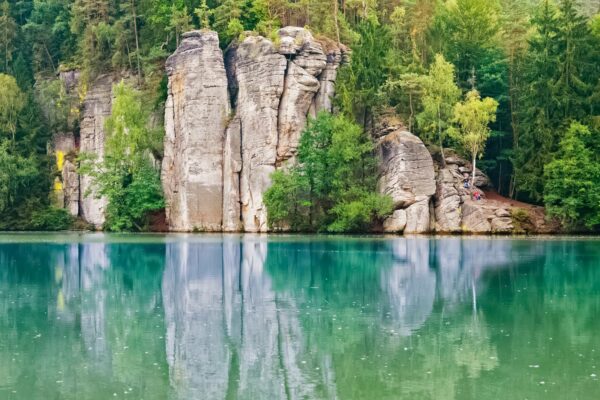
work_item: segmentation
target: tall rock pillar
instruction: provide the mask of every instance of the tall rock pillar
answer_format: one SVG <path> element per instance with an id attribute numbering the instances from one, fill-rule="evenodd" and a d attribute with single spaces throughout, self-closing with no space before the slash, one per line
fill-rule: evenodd
<path id="1" fill-rule="evenodd" d="M 223 212 L 223 188 L 224 138 L 230 112 L 227 78 L 217 33 L 210 31 L 193 31 L 184 34 L 182 42 L 174 54 L 169 57 L 166 64 L 168 79 L 168 96 L 165 109 L 165 128 L 164 157 L 162 167 L 162 180 L 167 206 L 167 218 L 171 231 L 188 231 L 196 229 L 206 231 L 218 231 L 222 230 Z"/>
<path id="2" fill-rule="evenodd" d="M 287 61 L 283 55 L 279 54 L 272 42 L 260 36 L 250 36 L 229 51 L 227 55 L 228 67 L 232 76 L 232 85 L 237 89 L 236 116 L 241 125 L 241 158 L 242 166 L 239 179 L 241 210 L 241 216 L 244 230 L 250 232 L 263 232 L 267 230 L 267 211 L 263 201 L 263 194 L 271 184 L 270 176 L 276 169 L 278 134 L 278 115 L 280 100 L 283 92 Z"/>
<path id="3" fill-rule="evenodd" d="M 100 75 L 92 84 L 86 95 L 83 104 L 82 118 L 80 125 L 80 152 L 85 153 L 94 154 L 98 157 L 98 161 L 102 160 L 104 156 L 105 135 L 104 128 L 105 119 L 111 115 L 112 103 L 112 87 L 114 79 L 112 75 Z M 105 220 L 105 211 L 108 201 L 104 198 L 98 198 L 94 190 L 92 182 L 92 177 L 85 175 L 80 179 L 80 194 L 81 198 L 80 207 L 81 216 L 88 222 L 92 224 L 97 228 L 101 228 Z"/>

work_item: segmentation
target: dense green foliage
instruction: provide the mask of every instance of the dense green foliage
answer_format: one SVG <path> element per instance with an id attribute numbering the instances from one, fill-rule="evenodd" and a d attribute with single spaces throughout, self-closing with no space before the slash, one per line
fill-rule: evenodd
<path id="1" fill-rule="evenodd" d="M 265 203 L 269 212 L 269 223 L 272 228 L 311 231 L 348 232 L 365 231 L 376 221 L 389 214 L 393 208 L 391 198 L 376 193 L 376 166 L 372 143 L 359 126 L 351 122 L 345 116 L 333 116 L 327 113 L 320 113 L 315 120 L 310 121 L 301 138 L 297 156 L 298 164 L 277 172 L 273 176 L 273 184 L 265 194 Z"/>
<path id="2" fill-rule="evenodd" d="M 558 155 L 545 167 L 544 176 L 544 197 L 549 213 L 560 219 L 568 225 L 577 228 L 581 223 L 589 228 L 600 225 L 600 177 L 600 138 L 592 133 L 587 127 L 578 123 L 572 123 L 559 145 Z"/>
<path id="3" fill-rule="evenodd" d="M 0 212 L 4 227 L 28 226 L 32 210 L 47 209 L 52 182 L 57 172 L 46 150 L 51 135 L 67 131 L 77 134 L 80 102 L 94 78 L 104 72 L 125 72 L 143 94 L 145 118 L 154 110 L 160 115 L 166 89 L 163 61 L 178 46 L 182 33 L 192 28 L 215 29 L 219 34 L 223 48 L 249 29 L 274 39 L 276 28 L 287 25 L 305 26 L 326 43 L 343 42 L 352 48 L 352 63 L 338 70 L 336 103 L 339 113 L 356 122 L 365 132 L 371 128 L 379 111 L 394 108 L 409 128 L 434 147 L 462 147 L 466 156 L 472 156 L 455 136 L 449 135 L 455 103 L 473 89 L 478 91 L 482 99 L 493 98 L 498 104 L 479 165 L 489 174 L 500 194 L 540 204 L 551 201 L 547 194 L 554 161 L 565 158 L 563 146 L 570 126 L 576 122 L 587 127 L 591 138 L 600 135 L 600 20 L 598 2 L 588 0 L 144 0 L 6 0 L 0 3 L 0 72 L 13 79 L 0 87 L 0 160 L 4 167 L 0 173 Z M 81 72 L 79 87 L 68 96 L 56 73 L 75 69 Z M 595 157 L 597 150 L 590 140 L 582 140 L 583 149 Z M 583 222 L 583 214 L 576 214 L 570 224 L 598 228 Z M 582 184 L 596 186 L 593 175 L 582 175 Z M 136 227 L 130 222 L 115 224 L 115 230 Z M 153 145 L 149 150 L 160 161 L 160 148 Z"/>
<path id="4" fill-rule="evenodd" d="M 149 213 L 164 208 L 164 202 L 158 173 L 152 162 L 153 151 L 161 137 L 147 127 L 148 116 L 145 114 L 142 100 L 138 91 L 121 82 L 113 88 L 114 96 L 112 115 L 106 122 L 106 140 L 104 157 L 100 160 L 93 154 L 82 154 L 81 172 L 93 178 L 94 195 L 98 197 L 105 196 L 108 201 L 105 228 L 112 231 L 141 231 L 147 228 Z"/>

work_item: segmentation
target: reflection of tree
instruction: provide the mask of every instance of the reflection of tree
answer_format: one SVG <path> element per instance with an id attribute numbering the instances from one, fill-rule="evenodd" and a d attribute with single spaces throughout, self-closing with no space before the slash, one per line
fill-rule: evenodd
<path id="1" fill-rule="evenodd" d="M 600 326 L 600 304 L 597 300 L 600 292 L 600 270 L 597 262 L 600 257 L 600 243 L 596 240 L 561 240 L 555 239 L 536 243 L 542 246 L 544 256 L 534 263 L 526 260 L 516 264 L 514 269 L 497 273 L 488 277 L 488 296 L 480 298 L 480 306 L 494 322 L 495 329 L 491 337 L 496 346 L 500 363 L 493 376 L 484 376 L 474 382 L 474 389 L 484 398 L 506 398 L 506 390 L 501 383 L 509 384 L 511 398 L 539 398 L 542 391 L 545 399 L 596 398 L 597 382 L 590 376 L 598 367 L 598 359 L 595 354 L 598 350 Z"/>
<path id="2" fill-rule="evenodd" d="M 471 247 L 467 240 L 446 240 L 434 241 L 424 238 L 403 238 L 390 241 L 372 241 L 359 239 L 312 242 L 295 241 L 270 243 L 266 268 L 272 277 L 279 292 L 294 298 L 298 308 L 304 311 L 299 316 L 306 339 L 315 353 L 330 355 L 339 398 L 396 398 L 402 392 L 409 398 L 455 399 L 458 383 L 466 377 L 476 379 L 484 371 L 491 371 L 498 366 L 498 357 L 482 310 L 473 311 L 473 290 L 488 268 L 510 264 L 510 256 L 498 257 L 502 252 L 510 249 L 510 242 L 499 241 L 491 244 L 481 241 Z M 444 296 L 435 303 L 436 292 L 447 297 L 453 313 L 447 314 Z M 480 254 L 491 254 L 497 256 L 486 265 Z"/>
<path id="3" fill-rule="evenodd" d="M 470 378 L 478 378 L 482 371 L 490 371 L 498 366 L 498 361 L 497 352 L 495 346 L 490 343 L 490 337 L 487 326 L 485 324 L 483 314 L 474 316 L 464 326 L 462 331 L 459 336 L 458 346 L 455 350 L 456 365 L 465 367 Z"/>

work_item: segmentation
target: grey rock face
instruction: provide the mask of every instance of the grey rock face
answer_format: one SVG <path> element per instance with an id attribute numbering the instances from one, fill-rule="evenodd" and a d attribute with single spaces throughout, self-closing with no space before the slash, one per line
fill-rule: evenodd
<path id="1" fill-rule="evenodd" d="M 404 233 L 427 233 L 431 231 L 431 217 L 429 204 L 431 199 L 427 198 L 427 199 L 419 201 L 409 206 L 406 210 L 407 222 Z"/>
<path id="2" fill-rule="evenodd" d="M 460 232 L 461 228 L 462 215 L 462 211 L 461 207 L 464 188 L 462 186 L 462 176 L 458 171 L 457 165 L 447 164 L 446 168 L 439 168 L 436 180 L 436 191 L 434 199 L 436 221 L 435 226 L 436 231 L 445 233 Z"/>
<path id="3" fill-rule="evenodd" d="M 335 94 L 335 83 L 337 76 L 337 71 L 342 64 L 348 62 L 348 56 L 349 52 L 347 48 L 340 44 L 330 44 L 324 49 L 326 56 L 326 63 L 325 67 L 318 77 L 320 85 L 317 93 L 310 107 L 310 115 L 314 117 L 321 111 L 333 112 L 333 98 Z"/>
<path id="4" fill-rule="evenodd" d="M 338 57 L 328 58 L 319 42 L 304 28 L 288 27 L 279 30 L 280 43 L 277 48 L 270 40 L 260 36 L 249 36 L 231 46 L 224 56 L 218 46 L 218 38 L 215 32 L 197 31 L 186 33 L 178 50 L 167 60 L 167 73 L 169 77 L 169 90 L 165 113 L 165 152 L 162 168 L 162 180 L 167 202 L 167 219 L 172 230 L 188 231 L 193 230 L 267 232 L 267 211 L 263 201 L 263 194 L 271 184 L 270 176 L 279 167 L 293 161 L 301 134 L 307 122 L 307 117 L 321 91 L 321 80 L 326 78 L 332 87 L 334 78 L 329 71 L 324 78 L 325 70 L 334 71 L 342 60 L 342 51 L 338 48 Z M 319 108 L 332 109 L 328 105 Z"/>
<path id="5" fill-rule="evenodd" d="M 242 168 L 241 147 L 241 124 L 239 118 L 235 117 L 229 124 L 225 136 L 224 159 L 223 182 L 223 231 L 230 232 L 242 231 L 240 203 L 240 172 Z"/>
<path id="6" fill-rule="evenodd" d="M 80 194 L 80 178 L 77 173 L 77 169 L 73 162 L 69 160 L 65 160 L 61 173 L 63 185 L 63 196 L 64 208 L 73 216 L 78 216 L 79 212 Z"/>
<path id="7" fill-rule="evenodd" d="M 86 95 L 83 103 L 82 118 L 80 124 L 80 152 L 94 154 L 98 157 L 98 161 L 102 161 L 104 154 L 105 135 L 104 126 L 105 120 L 111 114 L 112 102 L 112 86 L 114 82 L 113 76 L 109 75 L 100 75 L 92 84 Z M 80 208 L 81 216 L 88 222 L 92 224 L 98 229 L 102 226 L 105 220 L 105 210 L 107 203 L 106 198 L 98 198 L 92 185 L 91 177 L 87 176 L 82 176 L 80 180 L 80 187 L 81 199 Z"/>
<path id="8" fill-rule="evenodd" d="M 490 200 L 483 197 L 482 200 L 477 201 L 472 198 L 474 191 L 480 191 L 478 183 L 487 188 L 490 183 L 489 178 L 478 170 L 477 171 L 475 187 L 464 188 L 464 178 L 471 170 L 470 164 L 452 151 L 448 151 L 445 168 L 438 165 L 436 181 L 436 192 L 434 197 L 435 215 L 435 232 L 450 233 L 511 233 L 514 228 L 507 205 L 495 200 Z"/>
<path id="9" fill-rule="evenodd" d="M 284 91 L 281 101 L 279 113 L 279 139 L 277 149 L 278 161 L 283 161 L 288 159 L 295 155 L 302 131 L 306 125 L 307 121 L 307 114 L 312 101 L 319 88 L 319 82 L 315 77 L 299 66 L 293 61 L 289 61 Z"/>
<path id="10" fill-rule="evenodd" d="M 463 216 L 462 223 L 463 231 L 471 233 L 487 233 L 491 232 L 491 225 L 487 219 L 485 214 L 479 205 L 472 201 L 469 200 L 462 205 L 462 210 Z"/>
<path id="11" fill-rule="evenodd" d="M 417 202 L 426 201 L 435 193 L 435 174 L 431 155 L 421 140 L 410 132 L 399 129 L 382 137 L 377 144 L 377 149 L 380 159 L 380 174 L 379 185 L 381 193 L 389 195 L 392 199 L 396 208 L 406 208 Z"/>
<path id="12" fill-rule="evenodd" d="M 80 195 L 79 190 L 79 177 L 76 171 L 76 167 L 72 161 L 72 155 L 76 150 L 75 136 L 72 133 L 56 134 L 52 140 L 51 149 L 56 158 L 57 164 L 60 174 L 60 178 L 57 177 L 55 183 L 55 198 L 57 206 L 68 210 L 71 215 L 76 216 L 79 214 L 79 199 Z"/>
<path id="13" fill-rule="evenodd" d="M 278 112 L 282 93 L 287 62 L 284 56 L 278 53 L 272 42 L 260 36 L 248 37 L 233 50 L 233 56 L 228 58 L 234 66 L 234 78 L 238 87 L 236 116 L 241 122 L 242 168 L 240 174 L 240 190 L 241 214 L 244 230 L 251 232 L 267 231 L 267 211 L 263 201 L 263 194 L 270 185 L 270 175 L 274 172 L 277 155 L 278 127 Z"/>
<path id="14" fill-rule="evenodd" d="M 430 231 L 430 211 L 429 204 L 431 197 L 436 192 L 435 175 L 432 157 L 423 143 L 419 138 L 399 126 L 396 130 L 388 129 L 388 133 L 379 137 L 377 144 L 377 151 L 380 164 L 379 191 L 383 194 L 389 195 L 393 199 L 395 209 L 406 209 L 406 222 L 405 233 L 424 233 Z"/>
<path id="15" fill-rule="evenodd" d="M 400 209 L 394 211 L 392 215 L 385 220 L 383 224 L 383 228 L 384 232 L 389 233 L 396 233 L 403 232 L 405 228 L 407 223 L 407 219 L 406 210 Z"/>
<path id="16" fill-rule="evenodd" d="M 168 97 L 165 109 L 165 152 L 162 167 L 162 180 L 167 205 L 167 218 L 171 229 L 177 231 L 189 231 L 195 229 L 210 231 L 221 231 L 223 217 L 223 152 L 225 132 L 230 111 L 230 104 L 227 88 L 227 78 L 222 54 L 216 32 L 192 31 L 183 35 L 183 41 L 175 53 L 168 58 L 166 65 L 167 73 L 169 78 Z"/>

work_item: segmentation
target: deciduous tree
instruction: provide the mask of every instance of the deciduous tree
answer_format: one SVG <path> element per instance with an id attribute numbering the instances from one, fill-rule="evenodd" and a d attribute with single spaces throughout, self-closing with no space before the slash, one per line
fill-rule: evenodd
<path id="1" fill-rule="evenodd" d="M 486 143 L 490 135 L 489 123 L 496 121 L 496 112 L 498 105 L 497 101 L 489 97 L 482 99 L 476 90 L 472 90 L 467 93 L 464 101 L 456 104 L 454 108 L 454 120 L 459 128 L 455 130 L 451 130 L 451 133 L 461 146 L 464 152 L 468 153 L 471 157 L 472 163 L 472 185 L 474 185 L 476 174 L 476 161 L 484 152 Z"/>

